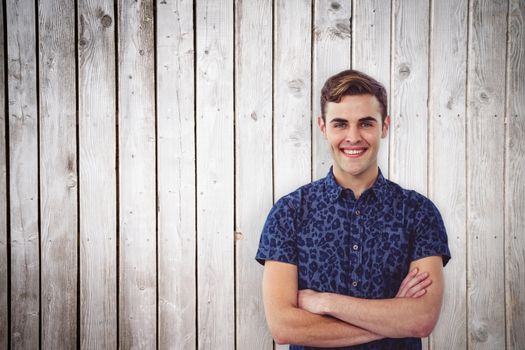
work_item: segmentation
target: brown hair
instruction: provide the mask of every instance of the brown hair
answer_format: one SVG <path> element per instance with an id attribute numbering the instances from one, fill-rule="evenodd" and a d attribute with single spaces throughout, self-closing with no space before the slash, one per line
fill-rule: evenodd
<path id="1" fill-rule="evenodd" d="M 371 77 L 363 73 L 356 70 L 345 70 L 327 79 L 321 91 L 321 114 L 324 121 L 325 117 L 326 106 L 328 102 L 332 102 L 339 103 L 344 96 L 359 95 L 369 94 L 375 96 L 380 104 L 382 120 L 383 123 L 387 115 L 387 94 L 383 85 Z"/>

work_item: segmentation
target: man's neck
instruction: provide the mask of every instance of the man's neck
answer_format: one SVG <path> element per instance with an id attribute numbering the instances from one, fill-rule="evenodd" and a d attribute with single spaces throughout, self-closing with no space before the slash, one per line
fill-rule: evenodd
<path id="1" fill-rule="evenodd" d="M 372 187 L 376 180 L 378 176 L 378 168 L 376 167 L 372 169 L 368 172 L 354 176 L 344 172 L 337 171 L 334 166 L 334 176 L 337 182 L 341 187 L 349 189 L 353 192 L 356 199 L 360 197 L 363 192 Z"/>

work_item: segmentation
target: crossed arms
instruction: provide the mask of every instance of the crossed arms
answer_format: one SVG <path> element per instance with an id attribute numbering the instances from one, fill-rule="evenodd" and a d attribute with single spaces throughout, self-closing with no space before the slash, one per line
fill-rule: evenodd
<path id="1" fill-rule="evenodd" d="M 325 347 L 351 346 L 384 338 L 419 337 L 427 336 L 433 329 L 437 321 L 441 306 L 443 291 L 442 259 L 438 256 L 431 256 L 411 262 L 409 273 L 403 282 L 396 297 L 391 299 L 363 299 L 332 293 L 320 293 L 309 290 L 298 291 L 297 265 L 273 261 L 267 261 L 264 268 L 263 287 L 263 297 L 267 321 L 272 335 L 277 343 Z"/>

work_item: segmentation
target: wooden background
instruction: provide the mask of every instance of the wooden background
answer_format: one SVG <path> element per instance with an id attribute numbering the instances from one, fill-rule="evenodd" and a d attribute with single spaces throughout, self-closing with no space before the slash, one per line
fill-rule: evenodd
<path id="1" fill-rule="evenodd" d="M 273 201 L 300 185 L 325 175 L 330 163 L 328 151 L 314 121 L 319 112 L 319 91 L 326 77 L 351 66 L 378 77 L 389 90 L 392 127 L 380 155 L 380 167 L 389 178 L 429 196 L 441 210 L 447 226 L 453 258 L 446 268 L 446 295 L 439 324 L 424 346 L 429 349 L 525 349 L 525 0 L 330 0 L 158 0 L 117 1 L 103 0 L 4 0 L 0 7 L 0 79 L 0 239 L 0 349 L 273 349 L 261 306 L 260 283 L 262 268 L 253 260 L 261 228 Z"/>

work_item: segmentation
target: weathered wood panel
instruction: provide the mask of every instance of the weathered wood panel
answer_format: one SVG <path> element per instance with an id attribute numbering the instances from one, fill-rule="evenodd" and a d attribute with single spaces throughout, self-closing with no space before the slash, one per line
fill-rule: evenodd
<path id="1" fill-rule="evenodd" d="M 429 96 L 430 102 L 429 125 L 429 171 L 428 175 L 429 195 L 441 212 L 447 231 L 452 258 L 445 269 L 445 292 L 440 320 L 430 339 L 431 349 L 466 349 L 466 222 L 466 196 L 465 163 L 466 85 L 467 21 L 468 1 L 446 0 L 448 1 L 433 1 L 431 10 L 430 65 L 430 87 Z"/>
<path id="2" fill-rule="evenodd" d="M 311 53 L 311 36 L 312 22 L 310 1 L 302 0 L 277 0 L 274 4 L 274 130 L 273 148 L 274 182 L 274 201 L 311 180 L 311 89 L 311 73 L 310 69 Z M 276 345 L 276 349 L 284 350 L 289 347 Z"/>
<path id="3" fill-rule="evenodd" d="M 6 89 L 5 82 L 4 39 L 4 3 L 0 4 L 0 49 L 0 80 L 2 83 L 0 87 L 0 348 L 8 349 L 8 340 L 9 336 L 8 331 L 8 274 L 7 229 L 7 193 L 6 174 L 7 170 L 6 157 L 6 132 L 5 97 Z"/>
<path id="4" fill-rule="evenodd" d="M 74 13 L 74 3 L 68 0 L 57 0 L 50 2 L 40 2 L 38 6 L 39 46 L 39 119 L 40 147 L 41 239 L 41 347 L 48 349 L 70 349 L 75 347 L 77 342 L 77 179 L 76 130 L 75 43 L 74 16 L 57 16 L 57 13 Z"/>
<path id="5" fill-rule="evenodd" d="M 311 180 L 311 115 L 310 103 L 311 75 L 310 69 L 311 49 L 311 6 L 309 1 L 303 0 L 276 0 L 274 6 L 274 150 L 274 194 L 276 200 Z"/>
<path id="6" fill-rule="evenodd" d="M 10 307 L 11 345 L 12 349 L 39 349 L 39 232 L 38 219 L 39 215 L 38 178 L 38 131 L 37 82 L 36 33 L 35 25 L 36 15 L 35 2 L 21 2 L 7 1 L 6 6 L 7 38 L 7 53 L 9 136 L 9 176 L 10 208 L 9 217 L 10 223 L 11 303 Z"/>
<path id="7" fill-rule="evenodd" d="M 475 1 L 470 3 L 468 68 L 467 163 L 467 193 L 468 273 L 468 346 L 472 349 L 501 349 L 505 347 L 504 256 L 504 211 L 504 155 L 504 120 L 506 40 L 501 40 L 506 37 L 508 1 Z"/>
<path id="8" fill-rule="evenodd" d="M 259 237 L 267 214 L 272 206 L 272 112 L 272 0 L 238 0 L 236 4 L 235 33 L 236 45 L 235 96 L 236 126 L 235 130 L 236 180 L 235 189 L 236 203 L 236 308 L 237 340 L 236 345 L 238 349 L 273 349 L 272 341 L 267 328 L 263 310 L 261 284 L 263 270 L 254 260 L 259 241 Z"/>
<path id="9" fill-rule="evenodd" d="M 351 33 L 352 1 L 330 2 L 322 0 L 314 0 L 314 24 L 312 40 L 313 49 L 312 66 L 312 152 L 313 156 L 312 165 L 312 179 L 317 179 L 325 177 L 332 163 L 329 148 L 325 139 L 319 130 L 317 119 L 321 115 L 320 104 L 320 93 L 326 79 L 335 74 L 351 67 L 351 50 L 352 46 Z"/>
<path id="10" fill-rule="evenodd" d="M 116 100 L 115 39 L 115 17 L 113 0 L 94 0 L 78 2 L 78 46 L 79 150 L 79 195 L 80 231 L 79 235 L 80 259 L 80 345 L 82 349 L 115 349 L 117 344 L 117 278 L 116 229 L 117 223 L 116 206 Z"/>
<path id="11" fill-rule="evenodd" d="M 157 77 L 158 183 L 158 330 L 158 341 L 160 349 L 196 349 L 196 291 L 195 260 L 195 190 L 194 87 L 193 6 L 192 1 L 163 1 L 157 3 Z"/>
<path id="12" fill-rule="evenodd" d="M 393 30 L 392 85 L 392 96 L 390 140 L 390 178 L 402 186 L 416 190 L 424 195 L 427 191 L 427 126 L 428 110 L 427 106 L 428 92 L 428 67 L 429 39 L 429 2 L 418 0 L 401 1 L 395 0 L 393 8 Z"/>
<path id="13" fill-rule="evenodd" d="M 523 277 L 525 273 L 525 219 L 523 215 L 525 211 L 525 146 L 524 142 L 525 136 L 525 14 L 525 1 L 511 0 L 509 8 L 507 75 L 506 151 L 505 174 L 505 223 L 506 233 L 505 237 L 506 247 L 505 261 L 506 271 L 505 275 L 506 291 L 506 345 L 508 349 L 517 350 L 523 348 L 525 341 L 525 283 Z"/>
<path id="14" fill-rule="evenodd" d="M 233 79 L 233 2 L 229 0 L 218 1 L 212 0 L 203 0 L 196 3 L 197 73 L 196 106 L 197 114 L 196 127 L 197 171 L 197 194 L 198 312 L 198 349 L 234 349 L 235 336 L 234 287 L 234 151 Z"/>
<path id="15" fill-rule="evenodd" d="M 354 12 L 352 20 L 352 67 L 368 74 L 375 78 L 384 85 L 390 98 L 390 69 L 391 61 L 390 57 L 391 41 L 391 5 L 383 0 L 372 0 L 368 1 L 354 1 Z M 389 176 L 389 147 L 390 139 L 388 135 L 386 138 L 381 140 L 381 145 L 378 156 L 378 164 L 384 176 Z"/>
<path id="16" fill-rule="evenodd" d="M 156 204 L 155 153 L 154 58 L 154 35 L 153 4 L 151 0 L 133 2 L 118 1 L 118 87 L 119 131 L 118 147 L 119 157 L 119 215 L 120 219 L 119 246 L 119 348 L 131 349 L 155 348 L 157 327 L 156 304 Z"/>

